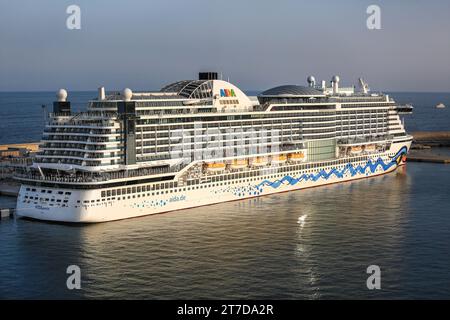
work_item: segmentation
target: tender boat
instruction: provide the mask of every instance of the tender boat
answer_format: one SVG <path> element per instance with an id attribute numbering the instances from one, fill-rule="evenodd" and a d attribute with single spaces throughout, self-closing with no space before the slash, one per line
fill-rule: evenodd
<path id="1" fill-rule="evenodd" d="M 304 153 L 302 152 L 298 152 L 296 153 L 292 153 L 288 155 L 289 160 L 293 162 L 297 162 L 302 161 L 305 159 Z"/>
<path id="2" fill-rule="evenodd" d="M 213 162 L 215 163 L 206 163 L 205 166 L 207 172 L 214 172 L 223 171 L 225 168 L 225 163 L 217 162 Z"/>
<path id="3" fill-rule="evenodd" d="M 287 161 L 287 156 L 283 154 L 279 155 L 272 156 L 272 161 L 270 162 L 278 164 L 279 163 L 283 163 Z"/>
<path id="4" fill-rule="evenodd" d="M 230 168 L 233 169 L 239 169 L 246 168 L 248 165 L 248 161 L 245 159 L 240 159 L 236 160 L 233 160 L 230 165 Z"/>

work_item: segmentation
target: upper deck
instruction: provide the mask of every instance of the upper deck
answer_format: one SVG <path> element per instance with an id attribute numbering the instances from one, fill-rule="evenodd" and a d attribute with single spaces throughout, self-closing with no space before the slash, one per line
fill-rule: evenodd
<path id="1" fill-rule="evenodd" d="M 311 146 L 308 161 L 314 161 L 322 157 L 334 158 L 334 149 L 345 141 L 363 141 L 377 143 L 386 137 L 404 134 L 404 129 L 398 119 L 395 101 L 387 95 L 369 92 L 365 85 L 358 90 L 354 87 L 339 88 L 339 77 L 333 77 L 331 86 L 318 86 L 309 78 L 309 86 L 285 85 L 265 90 L 256 97 L 251 98 L 233 84 L 213 77 L 196 80 L 186 80 L 175 82 L 153 92 L 135 92 L 127 88 L 122 93 L 115 92 L 105 93 L 104 88 L 100 88 L 98 98 L 90 101 L 86 113 L 70 113 L 70 102 L 66 101 L 67 93 L 60 91 L 54 110 L 43 133 L 39 151 L 36 156 L 31 179 L 39 181 L 45 176 L 56 182 L 62 179 L 69 183 L 103 183 L 109 180 L 123 180 L 131 172 L 134 180 L 159 175 L 158 170 L 165 170 L 164 175 L 176 172 L 180 160 L 186 165 L 198 159 L 196 154 L 201 154 L 202 160 L 232 159 L 239 156 L 244 157 L 271 156 L 281 152 L 295 152 Z M 320 150 L 327 150 L 323 155 Z"/>

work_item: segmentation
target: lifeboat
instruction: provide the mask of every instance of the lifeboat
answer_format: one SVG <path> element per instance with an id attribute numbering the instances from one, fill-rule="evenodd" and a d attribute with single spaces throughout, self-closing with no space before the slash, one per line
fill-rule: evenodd
<path id="1" fill-rule="evenodd" d="M 218 163 L 207 163 L 205 164 L 205 168 L 207 172 L 214 172 L 223 171 L 225 168 L 225 163 L 221 163 L 217 162 Z"/>
<path id="2" fill-rule="evenodd" d="M 368 145 L 365 147 L 365 151 L 368 152 L 375 152 L 376 150 L 375 145 L 371 144 L 373 145 Z"/>
<path id="3" fill-rule="evenodd" d="M 299 152 L 295 153 L 292 153 L 288 155 L 289 160 L 293 162 L 303 161 L 305 157 L 303 152 Z"/>
<path id="4" fill-rule="evenodd" d="M 287 158 L 287 156 L 283 154 L 282 155 L 278 155 L 272 156 L 272 163 L 279 164 L 277 163 L 282 163 L 286 162 Z"/>
<path id="5" fill-rule="evenodd" d="M 241 169 L 247 167 L 248 163 L 248 161 L 244 159 L 241 159 L 237 160 L 233 160 L 230 165 L 231 168 L 234 169 Z"/>
<path id="6" fill-rule="evenodd" d="M 362 151 L 362 147 L 360 146 L 352 146 L 350 152 L 353 154 L 360 154 Z"/>
<path id="7" fill-rule="evenodd" d="M 255 166 L 263 166 L 267 165 L 268 162 L 266 157 L 258 157 L 254 159 L 253 158 L 252 165 Z"/>

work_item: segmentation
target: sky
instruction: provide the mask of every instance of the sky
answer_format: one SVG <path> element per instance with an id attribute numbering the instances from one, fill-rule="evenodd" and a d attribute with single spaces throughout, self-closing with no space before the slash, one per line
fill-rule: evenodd
<path id="1" fill-rule="evenodd" d="M 333 0 L 271 0 L 141 0 L 0 0 L 0 91 L 55 91 L 59 88 L 66 88 L 70 91 L 95 90 L 100 86 L 105 86 L 107 90 L 119 90 L 128 86 L 134 90 L 158 89 L 168 83 L 185 79 L 196 79 L 198 71 L 216 71 L 244 90 L 262 90 L 282 84 L 305 84 L 307 75 L 314 75 L 316 79 L 329 81 L 334 74 L 341 76 L 341 85 L 353 85 L 362 76 L 373 90 L 450 92 L 450 0 L 417 1 L 413 0 L 368 1 L 362 0 L 337 1 Z M 66 27 L 67 7 L 74 4 L 81 9 L 81 30 L 71 30 Z M 377 4 L 381 11 L 381 30 L 367 29 L 367 6 Z"/>

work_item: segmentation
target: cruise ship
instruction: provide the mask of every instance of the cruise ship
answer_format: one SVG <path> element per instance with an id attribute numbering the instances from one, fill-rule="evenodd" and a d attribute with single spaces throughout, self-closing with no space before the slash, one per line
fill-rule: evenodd
<path id="1" fill-rule="evenodd" d="M 81 223 L 104 222 L 232 201 L 377 176 L 391 172 L 404 164 L 413 138 L 406 133 L 399 114 L 411 112 L 410 108 L 401 107 L 387 94 L 370 92 L 368 85 L 361 78 L 356 86 L 341 87 L 339 77 L 317 83 L 313 76 L 309 76 L 305 85 L 282 85 L 267 90 L 254 97 L 248 96 L 236 86 L 219 78 L 217 72 L 201 72 L 196 80 L 178 81 L 165 86 L 159 91 L 135 92 L 127 88 L 120 92 L 106 92 L 104 87 L 98 89 L 98 97 L 90 101 L 85 112 L 73 113 L 64 88 L 58 92 L 33 164 L 15 176 L 21 183 L 17 204 L 17 216 L 50 221 Z"/>

